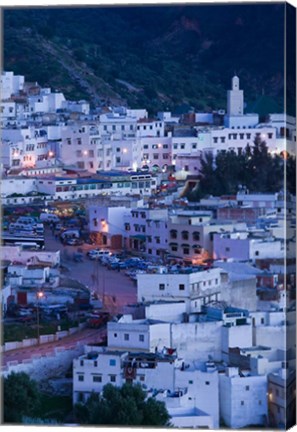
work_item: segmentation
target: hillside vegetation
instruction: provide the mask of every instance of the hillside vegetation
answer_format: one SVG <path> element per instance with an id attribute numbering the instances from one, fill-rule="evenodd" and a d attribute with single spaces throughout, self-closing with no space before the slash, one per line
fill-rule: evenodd
<path id="1" fill-rule="evenodd" d="M 239 75 L 248 101 L 251 101 L 264 92 L 282 102 L 283 82 L 284 4 L 233 5 L 114 7 L 4 9 L 4 68 L 26 76 L 28 80 L 63 91 L 68 98 L 86 98 L 95 103 L 106 101 L 125 103 L 133 107 L 145 106 L 152 111 L 174 107 L 185 102 L 198 110 L 226 108 L 226 89 L 230 88 L 230 79 L 235 72 Z"/>

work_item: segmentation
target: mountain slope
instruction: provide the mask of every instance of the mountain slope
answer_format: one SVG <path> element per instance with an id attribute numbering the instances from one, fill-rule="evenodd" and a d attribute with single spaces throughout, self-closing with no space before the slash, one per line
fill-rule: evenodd
<path id="1" fill-rule="evenodd" d="M 284 69 L 283 64 L 283 25 L 284 3 L 278 4 L 178 6 L 115 7 L 4 9 L 4 68 L 23 74 L 29 79 L 64 91 L 68 98 L 88 98 L 95 104 L 102 99 L 127 103 L 132 107 L 146 106 L 151 110 L 170 108 L 177 104 L 188 103 L 198 109 L 212 109 L 225 108 L 226 91 L 230 86 L 230 80 L 235 71 L 239 75 L 248 101 L 252 101 L 264 91 L 282 104 L 283 82 Z"/>

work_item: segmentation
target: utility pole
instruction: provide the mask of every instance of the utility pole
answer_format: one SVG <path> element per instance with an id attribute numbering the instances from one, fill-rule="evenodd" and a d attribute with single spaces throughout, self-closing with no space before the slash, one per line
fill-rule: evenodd
<path id="1" fill-rule="evenodd" d="M 42 297 L 43 299 L 44 293 L 42 291 L 38 291 L 36 294 L 37 302 L 37 343 L 39 346 L 40 342 L 40 331 L 39 324 L 40 320 L 39 315 L 39 301 Z"/>

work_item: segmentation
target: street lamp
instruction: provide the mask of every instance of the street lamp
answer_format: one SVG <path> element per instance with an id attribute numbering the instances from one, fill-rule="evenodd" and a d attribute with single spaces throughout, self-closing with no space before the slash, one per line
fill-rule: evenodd
<path id="1" fill-rule="evenodd" d="M 42 291 L 38 291 L 36 294 L 37 302 L 37 340 L 38 346 L 40 343 L 40 337 L 39 320 L 39 301 L 44 297 L 44 293 Z"/>

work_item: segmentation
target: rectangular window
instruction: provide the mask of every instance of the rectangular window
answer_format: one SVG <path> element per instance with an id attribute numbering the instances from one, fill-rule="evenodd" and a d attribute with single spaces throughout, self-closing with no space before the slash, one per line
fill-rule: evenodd
<path id="1" fill-rule="evenodd" d="M 116 382 L 116 375 L 110 375 L 110 382 Z"/>
<path id="2" fill-rule="evenodd" d="M 185 285 L 183 284 L 179 284 L 179 290 L 185 290 Z"/>
<path id="3" fill-rule="evenodd" d="M 165 290 L 165 285 L 166 284 L 163 283 L 159 284 L 159 290 Z"/>
<path id="4" fill-rule="evenodd" d="M 139 335 L 139 340 L 140 342 L 144 342 L 144 335 L 142 334 Z"/>
<path id="5" fill-rule="evenodd" d="M 99 376 L 100 375 L 97 375 L 93 376 L 93 382 L 100 382 L 101 384 L 102 380 L 102 376 L 101 375 Z"/>
<path id="6" fill-rule="evenodd" d="M 109 365 L 112 366 L 116 366 L 116 360 L 114 359 L 110 359 L 109 361 Z"/>
<path id="7" fill-rule="evenodd" d="M 210 385 L 210 383 L 211 382 L 207 381 L 206 380 L 205 385 Z"/>
<path id="8" fill-rule="evenodd" d="M 248 386 L 246 386 L 245 389 L 247 391 L 249 391 L 250 387 Z"/>
<path id="9" fill-rule="evenodd" d="M 124 340 L 127 341 L 129 340 L 129 334 L 124 334 Z"/>
<path id="10" fill-rule="evenodd" d="M 83 380 L 84 382 L 84 375 L 78 375 L 78 381 L 82 382 Z"/>
<path id="11" fill-rule="evenodd" d="M 245 405 L 244 404 L 244 401 L 241 401 L 241 406 Z"/>

